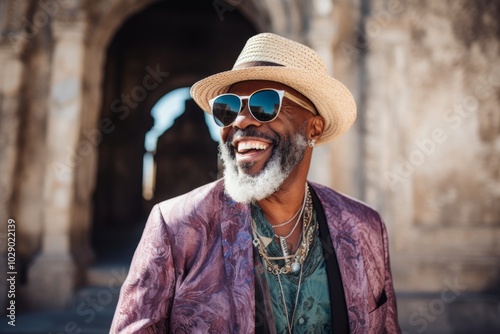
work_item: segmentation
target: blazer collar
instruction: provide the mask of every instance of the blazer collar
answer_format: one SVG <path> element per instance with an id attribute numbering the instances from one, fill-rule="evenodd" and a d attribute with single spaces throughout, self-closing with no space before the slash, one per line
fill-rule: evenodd
<path id="1" fill-rule="evenodd" d="M 350 332 L 352 333 L 363 332 L 367 325 L 369 320 L 367 317 L 369 307 L 368 302 L 370 294 L 366 273 L 361 250 L 359 231 L 353 218 L 348 211 L 342 208 L 340 203 L 340 195 L 330 189 L 315 184 L 311 184 L 316 192 L 323 207 L 329 230 L 332 242 L 337 258 L 344 290 L 348 313 Z"/>

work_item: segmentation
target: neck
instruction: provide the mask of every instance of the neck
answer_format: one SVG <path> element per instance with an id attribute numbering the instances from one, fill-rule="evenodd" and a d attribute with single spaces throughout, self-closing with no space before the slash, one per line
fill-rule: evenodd
<path id="1" fill-rule="evenodd" d="M 259 205 L 267 219 L 271 225 L 278 225 L 290 219 L 302 206 L 304 198 L 305 186 L 305 181 L 291 190 L 280 190 L 271 196 L 258 202 Z"/>
<path id="2" fill-rule="evenodd" d="M 285 242 L 287 248 L 289 252 L 294 253 L 298 247 L 302 233 L 305 195 L 305 189 L 306 187 L 305 182 L 296 186 L 293 191 L 282 191 L 279 197 L 277 194 L 258 203 L 261 208 L 268 221 L 273 227 L 273 231 L 276 237 L 280 237 L 281 242 Z M 299 194 L 295 189 L 302 191 Z M 289 221 L 290 223 L 284 224 L 282 223 Z"/>
<path id="3" fill-rule="evenodd" d="M 277 225 L 290 219 L 301 207 L 303 203 L 305 190 L 305 186 L 309 164 L 309 159 L 305 159 L 288 177 L 283 183 L 279 190 L 270 196 L 258 202 L 259 205 L 267 219 L 271 225 Z"/>
<path id="4" fill-rule="evenodd" d="M 304 159 L 296 167 L 283 183 L 279 189 L 269 197 L 258 202 L 259 205 L 269 223 L 274 226 L 279 225 L 289 220 L 303 205 L 305 198 L 306 181 L 310 163 L 311 153 L 309 149 Z M 277 226 L 273 229 L 275 234 L 282 237 L 287 236 L 286 241 L 287 246 L 290 252 L 296 252 L 302 232 L 303 224 L 303 218 L 300 214 L 289 223 L 283 226 Z"/>

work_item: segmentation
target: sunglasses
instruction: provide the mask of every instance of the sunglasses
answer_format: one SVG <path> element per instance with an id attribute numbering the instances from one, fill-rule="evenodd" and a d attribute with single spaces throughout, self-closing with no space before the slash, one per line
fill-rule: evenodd
<path id="1" fill-rule="evenodd" d="M 233 124 L 239 114 L 243 109 L 243 100 L 248 99 L 248 108 L 253 118 L 258 121 L 263 123 L 270 122 L 276 119 L 281 109 L 283 97 L 287 98 L 316 115 L 315 110 L 313 106 L 288 92 L 283 90 L 267 89 L 260 89 L 248 96 L 241 96 L 230 93 L 222 94 L 208 101 L 209 103 L 215 123 L 221 127 L 227 127 Z"/>

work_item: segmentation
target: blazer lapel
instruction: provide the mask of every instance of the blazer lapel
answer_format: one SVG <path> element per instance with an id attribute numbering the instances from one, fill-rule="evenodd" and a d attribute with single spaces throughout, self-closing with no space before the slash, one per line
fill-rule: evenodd
<path id="1" fill-rule="evenodd" d="M 341 275 L 347 307 L 349 322 L 350 333 L 366 333 L 368 324 L 368 301 L 370 294 L 362 255 L 360 242 L 357 228 L 353 218 L 345 210 L 341 209 L 336 193 L 326 191 L 319 187 L 314 188 L 323 206 L 325 213 L 332 242 L 337 258 Z"/>
<path id="2" fill-rule="evenodd" d="M 254 270 L 252 240 L 250 229 L 251 215 L 249 206 L 240 204 L 233 201 L 226 195 L 223 199 L 225 203 L 221 217 L 222 217 L 220 228 L 223 255 L 224 259 L 225 273 L 227 280 L 232 312 L 233 326 L 233 333 L 253 333 L 255 324 L 255 311 Z"/>

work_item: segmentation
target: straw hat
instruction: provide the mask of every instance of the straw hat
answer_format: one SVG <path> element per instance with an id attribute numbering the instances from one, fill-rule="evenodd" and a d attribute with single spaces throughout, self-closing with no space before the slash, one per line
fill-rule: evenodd
<path id="1" fill-rule="evenodd" d="M 206 112 L 211 114 L 208 101 L 216 96 L 227 92 L 231 85 L 238 82 L 250 80 L 266 80 L 278 82 L 293 88 L 308 98 L 314 105 L 320 114 L 325 120 L 325 131 L 316 144 L 322 144 L 335 138 L 347 131 L 353 123 L 356 117 L 356 106 L 352 95 L 344 85 L 327 74 L 326 67 L 316 52 L 301 44 L 271 33 L 261 33 L 250 38 L 247 42 L 235 63 L 232 70 L 219 73 L 208 77 L 195 83 L 191 89 L 191 95 L 198 105 Z"/>

